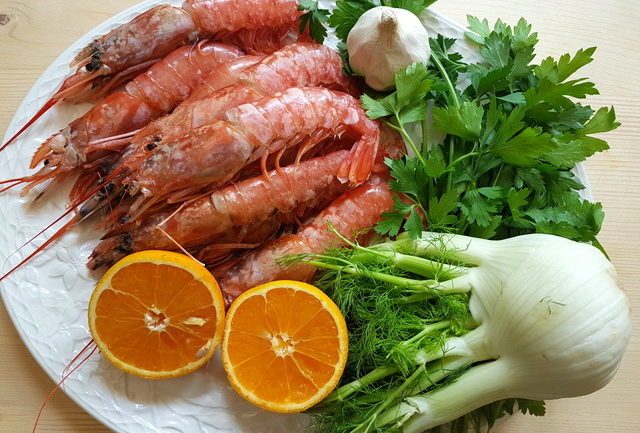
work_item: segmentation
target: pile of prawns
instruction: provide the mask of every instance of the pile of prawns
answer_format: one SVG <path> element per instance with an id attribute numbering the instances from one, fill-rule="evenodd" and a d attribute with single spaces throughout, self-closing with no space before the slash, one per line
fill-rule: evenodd
<path id="1" fill-rule="evenodd" d="M 402 144 L 398 136 L 368 118 L 359 105 L 357 83 L 343 75 L 340 55 L 326 46 L 312 42 L 300 30 L 297 0 L 186 0 L 182 6 L 159 5 L 93 41 L 72 61 L 73 72 L 40 111 L 1 148 L 7 146 L 54 104 L 97 101 L 93 108 L 45 141 L 36 151 L 31 162 L 32 175 L 3 181 L 4 191 L 23 184 L 22 195 L 46 181 L 48 188 L 74 175 L 76 181 L 70 192 L 68 211 L 53 223 L 73 213 L 62 229 L 8 273 L 12 272 L 73 226 L 92 215 L 98 215 L 105 236 L 89 257 L 88 267 L 92 269 L 111 265 L 128 253 L 150 249 L 182 250 L 206 264 L 219 282 L 228 303 L 252 286 L 276 279 L 311 280 L 315 269 L 307 265 L 284 267 L 277 265 L 277 258 L 292 253 L 318 253 L 342 243 L 336 232 L 349 240 L 376 223 L 393 204 L 383 157 L 397 156 Z"/>

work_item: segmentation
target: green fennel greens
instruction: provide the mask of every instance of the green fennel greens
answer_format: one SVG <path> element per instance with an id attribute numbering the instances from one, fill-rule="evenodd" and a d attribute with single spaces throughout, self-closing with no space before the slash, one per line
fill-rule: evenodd
<path id="1" fill-rule="evenodd" d="M 282 261 L 297 263 L 301 259 L 324 270 L 314 284 L 328 293 L 340 308 L 346 319 L 350 334 L 350 351 L 346 369 L 339 386 L 330 396 L 312 410 L 316 420 L 313 432 L 352 433 L 401 431 L 403 419 L 394 419 L 402 399 L 443 388 L 455 382 L 471 365 L 469 359 L 458 352 L 447 353 L 453 338 L 463 336 L 478 326 L 469 310 L 469 286 L 454 287 L 447 283 L 466 272 L 465 264 L 454 257 L 455 250 L 437 242 L 439 254 L 430 259 L 403 235 L 395 241 L 367 248 L 342 240 L 353 247 L 330 250 L 321 255 L 288 256 Z M 544 415 L 544 402 L 519 399 L 506 399 L 481 407 L 450 423 L 451 432 L 483 432 L 491 428 L 497 419 L 516 410 L 537 415 Z M 427 431 L 433 433 L 448 431 L 437 427 Z M 412 415 L 407 411 L 407 420 Z"/>

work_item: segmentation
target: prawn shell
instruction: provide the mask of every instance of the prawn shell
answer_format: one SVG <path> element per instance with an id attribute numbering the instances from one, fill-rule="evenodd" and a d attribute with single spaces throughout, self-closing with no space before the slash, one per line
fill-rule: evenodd
<path id="1" fill-rule="evenodd" d="M 216 241 L 222 233 L 228 233 L 232 228 L 253 226 L 261 221 L 276 220 L 281 224 L 291 222 L 294 211 L 303 214 L 305 208 L 312 207 L 327 196 L 334 198 L 347 187 L 338 182 L 336 176 L 340 161 L 347 157 L 349 151 L 343 150 L 297 164 L 269 172 L 266 178 L 262 175 L 233 184 L 186 204 L 175 211 L 162 212 L 152 216 L 138 225 L 133 225 L 128 232 L 119 234 L 121 242 L 114 246 L 112 239 L 107 239 L 97 246 L 92 257 L 99 257 L 103 263 L 113 263 L 123 255 L 122 250 L 139 251 L 147 249 L 175 249 L 177 243 L 186 249 L 209 244 Z M 163 232 L 156 229 L 162 226 Z"/>
<path id="2" fill-rule="evenodd" d="M 193 89 L 189 97 L 184 100 L 180 107 L 185 107 L 191 103 L 205 98 L 220 89 L 236 84 L 240 75 L 247 69 L 253 66 L 265 58 L 261 55 L 249 55 L 245 56 L 241 56 L 217 67 L 217 68 L 210 72 L 200 85 Z"/>
<path id="3" fill-rule="evenodd" d="M 361 184 L 370 176 L 378 149 L 379 135 L 378 125 L 366 117 L 357 100 L 348 94 L 320 88 L 292 88 L 284 92 L 227 110 L 225 119 L 196 129 L 175 142 L 157 147 L 142 163 L 137 171 L 123 180 L 123 184 L 132 186 L 129 192 L 133 195 L 140 192 L 151 202 L 166 200 L 172 201 L 205 186 L 211 188 L 223 185 L 233 179 L 243 167 L 270 154 L 299 145 L 299 152 L 304 153 L 328 138 L 341 136 L 346 130 L 358 138 L 347 157 L 341 162 L 338 176 L 341 180 L 346 171 L 347 180 L 352 184 Z M 137 219 L 140 215 L 137 207 L 143 201 L 138 201 L 132 206 L 130 216 Z M 150 203 L 146 203 L 143 208 L 148 208 Z"/>
<path id="4" fill-rule="evenodd" d="M 343 91 L 354 95 L 359 92 L 355 80 L 344 76 L 342 69 L 343 63 L 338 53 L 326 46 L 315 43 L 297 43 L 286 47 L 267 57 L 243 56 L 222 65 L 210 73 L 201 85 L 195 88 L 191 94 L 171 115 L 165 116 L 151 123 L 136 135 L 133 140 L 134 147 L 146 146 L 151 141 L 172 141 L 194 129 L 220 119 L 228 109 L 239 105 L 256 101 L 261 97 L 271 95 L 292 87 L 316 85 Z M 142 148 L 137 155 L 144 155 Z"/>
<path id="5" fill-rule="evenodd" d="M 318 254 L 327 249 L 342 245 L 342 241 L 330 230 L 330 225 L 343 236 L 353 242 L 365 230 L 375 225 L 381 218 L 381 213 L 393 209 L 393 196 L 386 182 L 376 178 L 365 184 L 345 192 L 308 224 L 297 233 L 283 236 L 257 250 L 250 252 L 232 268 L 223 270 L 213 270 L 228 303 L 248 289 L 267 282 L 282 279 L 291 279 L 301 281 L 311 281 L 317 268 L 308 265 L 280 266 L 276 260 L 288 254 Z"/>
<path id="6" fill-rule="evenodd" d="M 218 66 L 241 56 L 243 52 L 237 48 L 229 45 L 208 41 L 199 43 L 196 47 L 186 46 L 175 50 L 144 74 L 139 75 L 126 85 L 127 92 L 163 112 L 168 112 L 189 96 L 192 90 L 200 85 L 211 71 L 215 70 Z"/>
<path id="7" fill-rule="evenodd" d="M 183 4 L 183 8 L 188 12 L 202 31 L 214 34 L 229 34 L 243 29 L 256 30 L 266 27 L 273 28 L 295 23 L 302 12 L 298 11 L 298 0 L 186 0 Z"/>
<path id="8" fill-rule="evenodd" d="M 66 99 L 76 103 L 90 101 L 96 95 L 96 91 L 109 83 L 108 78 L 118 73 L 153 60 L 159 60 L 177 47 L 195 39 L 198 33 L 196 25 L 191 16 L 183 9 L 167 5 L 160 5 L 143 13 L 127 23 L 123 24 L 91 42 L 90 44 L 79 52 L 71 64 L 80 68 L 73 75 L 66 79 L 58 93 L 74 86 L 86 76 L 102 68 L 107 78 L 102 76 L 92 80 L 86 90 Z M 149 35 L 154 35 L 153 39 L 150 44 Z"/>

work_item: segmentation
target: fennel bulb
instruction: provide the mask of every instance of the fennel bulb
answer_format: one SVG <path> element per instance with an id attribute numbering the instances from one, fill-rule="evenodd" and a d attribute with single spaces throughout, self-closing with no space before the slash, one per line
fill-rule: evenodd
<path id="1" fill-rule="evenodd" d="M 447 248 L 459 251 L 458 256 L 478 266 L 449 281 L 452 286 L 469 285 L 471 289 L 470 312 L 480 325 L 472 331 L 449 345 L 447 351 L 469 357 L 469 361 L 493 360 L 471 368 L 453 384 L 433 393 L 411 398 L 406 401 L 418 415 L 406 423 L 403 429 L 405 433 L 421 432 L 428 428 L 445 423 L 488 403 L 505 398 L 552 399 L 584 395 L 600 389 L 612 379 L 629 340 L 631 328 L 629 300 L 618 285 L 615 269 L 599 250 L 592 246 L 549 235 L 536 234 L 495 241 L 462 237 L 427 234 L 417 242 L 423 251 L 435 251 L 433 240 L 444 243 Z"/>
<path id="2" fill-rule="evenodd" d="M 356 433 L 396 430 L 406 433 L 419 433 L 457 419 L 487 404 L 505 399 L 552 399 L 577 396 L 594 392 L 608 383 L 616 371 L 630 337 L 631 325 L 628 299 L 618 284 L 614 267 L 596 247 L 550 235 L 532 234 L 496 241 L 436 233 L 424 233 L 418 240 L 403 239 L 366 248 L 357 246 L 348 259 L 344 257 L 332 262 L 327 255 L 310 263 L 348 275 L 361 275 L 370 280 L 385 281 L 403 289 L 406 296 L 397 300 L 403 302 L 417 302 L 469 292 L 469 311 L 475 323 L 469 332 L 443 332 L 452 320 L 431 321 L 414 337 L 396 345 L 404 349 L 418 342 L 424 346 L 409 352 L 413 364 L 375 404 L 370 403 L 362 413 L 353 413 L 354 422 L 345 431 Z M 337 389 L 323 404 L 330 415 L 336 407 L 402 370 L 402 366 L 390 362 Z M 432 279 L 420 279 L 388 274 L 375 269 L 376 262 L 379 269 L 400 268 Z M 439 344 L 425 344 L 431 334 Z M 457 375 L 453 380 L 445 381 L 451 375 Z"/>

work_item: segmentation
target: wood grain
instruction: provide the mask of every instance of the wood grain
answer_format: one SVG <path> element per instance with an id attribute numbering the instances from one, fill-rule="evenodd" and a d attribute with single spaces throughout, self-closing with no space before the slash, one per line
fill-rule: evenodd
<path id="1" fill-rule="evenodd" d="M 514 23 L 523 15 L 540 35 L 539 56 L 557 55 L 597 44 L 596 61 L 586 68 L 584 74 L 596 82 L 602 94 L 590 100 L 593 106 L 614 105 L 623 127 L 606 136 L 612 149 L 593 158 L 586 164 L 596 198 L 603 203 L 607 216 L 600 238 L 616 266 L 633 304 L 635 330 L 640 329 L 640 316 L 636 313 L 640 305 L 640 263 L 640 195 L 637 191 L 640 181 L 640 92 L 638 82 L 640 75 L 640 9 L 637 0 L 566 0 L 562 2 L 546 0 L 485 0 L 481 2 L 442 0 L 434 8 L 463 23 L 467 14 Z M 22 99 L 45 68 L 73 41 L 112 15 L 134 4 L 135 0 L 88 1 L 76 0 L 0 0 L 0 132 L 4 131 Z M 495 431 L 499 433 L 517 432 L 524 433 L 634 433 L 640 431 L 640 340 L 636 331 L 618 374 L 606 388 L 589 396 L 548 402 L 548 415 L 540 419 L 522 416 L 513 417 Z M 0 308 L 0 432 L 13 433 L 30 431 L 40 405 L 54 385 L 26 350 L 4 310 Z M 48 405 L 40 422 L 39 432 L 104 432 L 109 431 L 59 391 Z"/>

